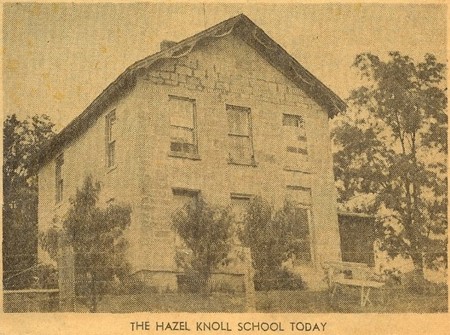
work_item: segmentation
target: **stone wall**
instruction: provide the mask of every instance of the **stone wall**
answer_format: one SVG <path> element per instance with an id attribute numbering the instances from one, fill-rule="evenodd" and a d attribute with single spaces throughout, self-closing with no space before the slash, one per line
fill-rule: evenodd
<path id="1" fill-rule="evenodd" d="M 176 238 L 170 228 L 170 215 L 174 211 L 173 188 L 199 190 L 206 199 L 214 203 L 228 205 L 232 194 L 260 195 L 277 207 L 281 207 L 287 196 L 311 209 L 310 231 L 312 262 L 309 266 L 319 268 L 321 260 L 340 259 L 337 216 L 327 112 L 267 62 L 254 50 L 237 37 L 229 35 L 222 38 L 209 40 L 195 47 L 189 54 L 176 59 L 160 60 L 141 73 L 133 90 L 114 106 L 110 107 L 88 130 L 64 149 L 64 202 L 55 205 L 54 194 L 54 160 L 41 169 L 39 176 L 39 225 L 41 230 L 50 225 L 54 217 L 61 217 L 67 209 L 69 196 L 73 196 L 88 172 L 103 183 L 101 203 L 111 200 L 132 204 L 132 224 L 126 235 L 130 243 L 129 258 L 134 271 L 144 270 L 153 272 L 170 273 L 177 271 L 174 261 Z M 168 103 L 171 95 L 195 100 L 198 155 L 195 159 L 170 156 L 170 127 Z M 228 128 L 226 110 L 226 104 L 250 108 L 252 140 L 255 164 L 247 165 L 231 164 L 228 159 Z M 282 122 L 283 114 L 299 115 L 304 119 L 308 153 L 293 166 L 287 158 Z M 116 108 L 116 145 L 117 165 L 112 169 L 105 167 L 105 114 Z"/>
<path id="2" fill-rule="evenodd" d="M 311 231 L 313 265 L 318 268 L 322 260 L 340 258 L 339 239 L 327 112 L 263 59 L 242 41 L 231 35 L 199 47 L 186 56 L 176 59 L 170 59 L 153 66 L 138 80 L 134 96 L 140 106 L 138 112 L 141 123 L 140 147 L 142 188 L 141 236 L 144 236 L 141 253 L 150 257 L 141 259 L 147 262 L 143 267 L 165 270 L 174 269 L 173 257 L 175 236 L 170 232 L 170 214 L 174 211 L 172 188 L 199 190 L 207 200 L 220 204 L 229 204 L 231 193 L 260 195 L 268 200 L 276 207 L 280 207 L 288 196 L 311 208 Z M 198 157 L 193 159 L 170 156 L 169 119 L 171 113 L 168 109 L 169 96 L 178 96 L 195 100 L 198 138 Z M 227 143 L 228 139 L 226 109 L 227 104 L 251 108 L 253 146 L 256 164 L 252 166 L 229 164 Z M 286 159 L 286 147 L 283 140 L 282 114 L 300 115 L 304 118 L 308 143 L 308 157 L 295 166 L 288 166 Z M 165 238 L 156 237 L 165 234 Z"/>

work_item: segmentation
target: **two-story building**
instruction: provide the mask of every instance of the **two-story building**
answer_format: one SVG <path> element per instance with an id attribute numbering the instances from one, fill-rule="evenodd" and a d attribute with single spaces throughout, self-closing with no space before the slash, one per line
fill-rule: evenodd
<path id="1" fill-rule="evenodd" d="M 152 281 L 175 287 L 177 270 L 174 260 L 177 238 L 170 228 L 170 214 L 189 199 L 201 193 L 209 202 L 220 204 L 233 204 L 238 216 L 252 196 L 259 195 L 280 208 L 287 197 L 296 203 L 303 219 L 307 221 L 310 232 L 298 237 L 308 242 L 309 250 L 299 262 L 307 269 L 318 268 L 323 260 L 340 259 L 340 244 L 328 119 L 345 109 L 345 103 L 302 66 L 248 18 L 241 14 L 177 43 L 163 41 L 161 51 L 133 64 L 102 92 L 84 111 L 56 136 L 39 158 L 39 228 L 42 232 L 58 217 L 62 217 L 67 210 L 69 197 L 73 196 L 86 175 L 90 174 L 102 184 L 101 203 L 112 201 L 128 203 L 132 208 L 132 223 L 126 234 L 129 244 L 128 257 L 134 272 Z M 42 251 L 39 258 L 46 259 Z"/>

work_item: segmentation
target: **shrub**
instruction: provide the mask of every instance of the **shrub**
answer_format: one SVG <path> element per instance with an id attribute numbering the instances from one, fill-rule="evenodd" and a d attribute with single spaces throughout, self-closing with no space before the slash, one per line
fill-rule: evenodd
<path id="1" fill-rule="evenodd" d="M 209 284 L 212 271 L 220 265 L 225 265 L 228 261 L 228 254 L 231 248 L 231 240 L 232 234 L 231 230 L 232 222 L 232 217 L 230 208 L 209 205 L 201 196 L 174 213 L 172 217 L 172 226 L 174 230 L 182 239 L 185 245 L 191 252 L 188 257 L 180 260 L 180 255 L 176 254 L 175 259 L 178 265 L 183 268 L 186 273 L 185 282 L 180 285 L 187 285 L 186 289 L 197 291 L 197 289 L 201 290 L 205 292 L 210 290 Z"/>
<path id="2" fill-rule="evenodd" d="M 96 312 L 99 301 L 103 295 L 110 292 L 116 278 L 123 278 L 129 273 L 130 267 L 125 258 L 125 251 L 127 247 L 127 242 L 122 233 L 129 225 L 131 221 L 131 207 L 111 204 L 104 208 L 97 207 L 100 191 L 100 183 L 93 180 L 92 176 L 87 176 L 84 180 L 82 188 L 76 190 L 75 197 L 70 199 L 70 206 L 63 220 L 60 230 L 54 227 L 50 228 L 48 232 L 41 235 L 42 248 L 47 251 L 51 257 L 56 258 L 62 250 L 61 245 L 72 248 L 74 257 L 75 289 L 80 301 L 88 306 L 91 312 Z"/>
<path id="3" fill-rule="evenodd" d="M 231 294 L 235 294 L 236 292 L 236 290 L 231 283 L 221 280 L 216 281 L 218 282 L 213 283 L 212 290 L 214 292 L 226 293 Z"/>
<path id="4" fill-rule="evenodd" d="M 140 294 L 144 292 L 145 290 L 145 283 L 138 279 L 133 276 L 128 276 L 124 278 L 122 279 L 124 280 L 118 280 L 112 288 L 111 286 L 110 292 L 115 295 L 131 295 Z"/>
<path id="5" fill-rule="evenodd" d="M 305 254 L 303 244 L 299 244 L 294 235 L 294 231 L 301 232 L 304 236 L 308 237 L 308 229 L 299 218 L 295 207 L 291 202 L 286 202 L 282 208 L 274 213 L 273 209 L 268 202 L 259 197 L 255 197 L 250 203 L 244 219 L 244 223 L 239 233 L 241 239 L 244 245 L 250 248 L 251 252 L 253 266 L 255 270 L 254 282 L 256 290 L 276 290 L 303 289 L 305 285 L 300 277 L 283 268 L 282 263 L 297 254 Z"/>

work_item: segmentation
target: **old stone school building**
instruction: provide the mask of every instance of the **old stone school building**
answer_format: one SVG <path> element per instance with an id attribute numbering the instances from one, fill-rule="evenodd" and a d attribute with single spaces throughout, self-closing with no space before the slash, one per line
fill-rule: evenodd
<path id="1" fill-rule="evenodd" d="M 68 212 L 69 200 L 89 173 L 102 184 L 101 204 L 111 201 L 130 204 L 132 208 L 132 223 L 126 234 L 129 243 L 128 258 L 135 274 L 153 285 L 175 288 L 177 270 L 174 257 L 179 240 L 170 228 L 170 214 L 189 199 L 201 193 L 208 201 L 218 204 L 232 204 L 238 217 L 251 197 L 258 194 L 279 208 L 287 197 L 296 203 L 302 218 L 308 222 L 309 234 L 297 237 L 309 245 L 308 251 L 296 264 L 303 269 L 305 281 L 317 282 L 321 261 L 341 259 L 340 241 L 328 119 L 345 109 L 345 103 L 301 65 L 247 17 L 241 14 L 177 43 L 165 41 L 161 43 L 161 51 L 131 65 L 94 100 L 86 109 L 55 137 L 39 160 L 39 228 L 42 232 L 57 218 Z M 40 259 L 45 260 L 47 256 L 40 250 Z M 240 272 L 235 268 L 228 271 Z"/>

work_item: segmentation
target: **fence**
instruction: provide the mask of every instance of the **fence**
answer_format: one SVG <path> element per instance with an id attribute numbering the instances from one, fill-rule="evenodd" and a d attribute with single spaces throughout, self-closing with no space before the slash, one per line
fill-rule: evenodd
<path id="1" fill-rule="evenodd" d="M 59 310 L 59 289 L 27 289 L 25 290 L 7 290 L 3 291 L 4 295 L 3 308 L 4 312 L 55 312 Z"/>

